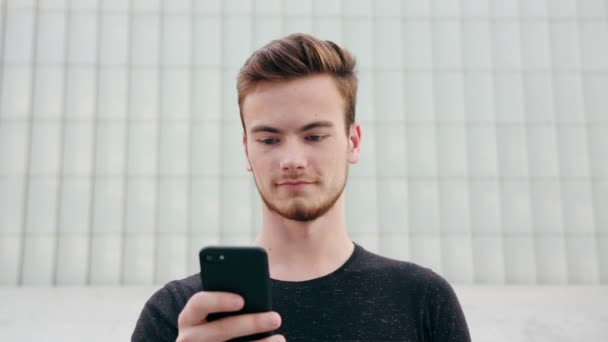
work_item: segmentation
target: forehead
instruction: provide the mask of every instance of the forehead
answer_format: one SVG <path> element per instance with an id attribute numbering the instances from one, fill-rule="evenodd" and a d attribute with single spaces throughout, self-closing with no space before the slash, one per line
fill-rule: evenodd
<path id="1" fill-rule="evenodd" d="M 272 82 L 268 81 L 260 82 L 243 100 L 242 108 L 245 125 L 248 130 L 252 125 L 261 124 L 282 127 L 305 125 L 311 121 L 322 120 L 338 123 L 344 121 L 344 99 L 339 91 L 335 80 L 330 75 L 322 74 L 298 78 L 293 80 Z"/>

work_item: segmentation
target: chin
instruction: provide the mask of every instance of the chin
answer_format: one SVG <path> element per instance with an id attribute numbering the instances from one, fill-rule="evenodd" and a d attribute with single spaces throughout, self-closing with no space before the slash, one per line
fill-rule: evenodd
<path id="1" fill-rule="evenodd" d="M 335 202 L 333 201 L 327 201 L 320 203 L 306 203 L 306 201 L 300 200 L 294 200 L 286 206 L 275 207 L 275 212 L 285 218 L 300 222 L 308 222 L 313 221 L 327 213 L 333 206 Z"/>
<path id="2" fill-rule="evenodd" d="M 324 212 L 322 212 L 317 208 L 311 208 L 293 207 L 279 214 L 283 217 L 294 221 L 303 222 L 309 222 L 315 220 L 324 214 Z"/>

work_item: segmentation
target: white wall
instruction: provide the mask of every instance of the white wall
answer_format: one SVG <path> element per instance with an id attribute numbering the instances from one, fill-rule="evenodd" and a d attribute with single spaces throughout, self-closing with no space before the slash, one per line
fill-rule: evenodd
<path id="1" fill-rule="evenodd" d="M 608 284 L 608 86 L 608 1 L 598 0 L 389 0 L 162 1 L 0 0 L 0 285 L 155 285 L 196 272 L 198 248 L 210 243 L 248 243 L 260 228 L 258 193 L 244 168 L 235 86 L 236 72 L 250 53 L 268 41 L 299 30 L 335 41 L 351 50 L 358 57 L 360 84 L 357 119 L 363 124 L 362 162 L 351 168 L 347 196 L 347 220 L 353 239 L 371 250 L 431 267 L 455 283 L 528 284 Z"/>

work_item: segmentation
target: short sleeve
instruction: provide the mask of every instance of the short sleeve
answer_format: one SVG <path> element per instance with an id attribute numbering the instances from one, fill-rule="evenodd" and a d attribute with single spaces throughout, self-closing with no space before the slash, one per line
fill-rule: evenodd
<path id="1" fill-rule="evenodd" d="M 455 292 L 449 283 L 443 278 L 434 272 L 425 292 L 425 303 L 427 315 L 427 335 L 430 341 L 470 342 L 471 338 L 465 316 Z"/>
<path id="2" fill-rule="evenodd" d="M 131 338 L 131 342 L 148 341 L 174 341 L 177 337 L 178 331 L 176 323 L 179 312 L 175 312 L 175 308 L 173 297 L 170 291 L 165 287 L 156 292 L 146 303 L 140 314 Z"/>

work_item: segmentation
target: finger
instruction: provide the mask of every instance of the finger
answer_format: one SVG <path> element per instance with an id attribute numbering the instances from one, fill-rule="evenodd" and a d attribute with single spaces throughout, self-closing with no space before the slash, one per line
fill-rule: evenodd
<path id="1" fill-rule="evenodd" d="M 286 342 L 286 340 L 284 336 L 282 335 L 275 335 L 264 338 L 265 339 L 256 340 L 256 342 Z"/>
<path id="2" fill-rule="evenodd" d="M 205 332 L 200 336 L 209 336 L 208 341 L 228 340 L 233 338 L 251 335 L 275 330 L 279 328 L 281 324 L 281 318 L 279 314 L 275 312 L 263 312 L 265 313 L 246 314 L 231 316 L 199 326 Z"/>
<path id="3" fill-rule="evenodd" d="M 178 318 L 178 328 L 181 329 L 190 326 L 197 325 L 205 321 L 208 314 L 218 312 L 228 312 L 240 310 L 244 305 L 244 301 L 242 297 L 236 294 L 225 292 L 209 292 L 201 291 L 192 296 L 188 301 Z"/>
<path id="4" fill-rule="evenodd" d="M 226 337 L 231 338 L 250 335 L 275 330 L 279 328 L 281 324 L 281 318 L 279 314 L 275 312 L 264 312 L 266 313 L 261 313 L 242 315 L 233 316 L 214 322 L 214 327 L 220 334 L 227 333 Z"/>

